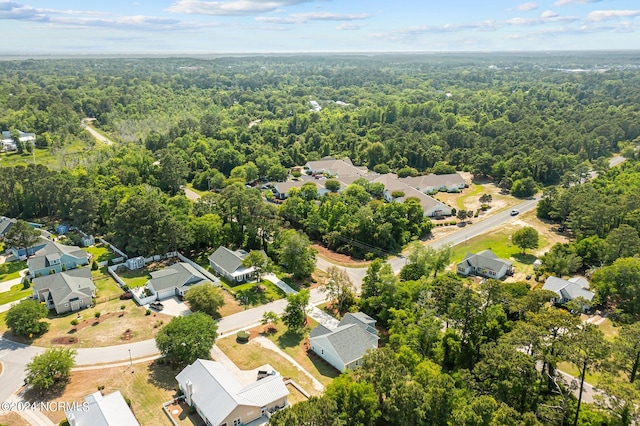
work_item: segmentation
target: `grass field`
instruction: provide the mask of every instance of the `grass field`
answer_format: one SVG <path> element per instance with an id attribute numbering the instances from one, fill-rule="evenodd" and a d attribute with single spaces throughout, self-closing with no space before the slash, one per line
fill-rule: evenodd
<path id="1" fill-rule="evenodd" d="M 0 282 L 9 280 L 21 277 L 19 273 L 22 270 L 27 268 L 27 263 L 24 261 L 16 261 L 12 262 L 7 262 L 0 265 Z"/>
<path id="2" fill-rule="evenodd" d="M 12 286 L 10 290 L 5 292 L 0 293 L 0 305 L 2 305 L 16 301 L 29 296 L 33 294 L 33 290 L 31 286 L 26 289 L 23 288 L 23 284 L 17 284 Z"/>
<path id="3" fill-rule="evenodd" d="M 103 244 L 99 243 L 89 247 L 85 247 L 84 250 L 93 255 L 93 259 L 97 262 L 101 262 L 116 258 L 117 256 Z"/>
<path id="4" fill-rule="evenodd" d="M 469 197 L 479 197 L 484 191 L 484 185 L 472 185 L 470 189 L 457 199 L 456 202 L 457 209 L 466 209 L 465 202 Z"/>
<path id="5" fill-rule="evenodd" d="M 63 148 L 53 152 L 49 149 L 44 149 L 36 148 L 34 153 L 30 153 L 18 154 L 17 152 L 0 154 L 0 166 L 5 167 L 9 167 L 19 165 L 33 164 L 35 159 L 36 164 L 44 165 L 55 168 L 61 166 L 73 156 L 80 155 L 89 150 L 91 146 L 76 138 L 73 142 L 66 144 Z"/>
<path id="6" fill-rule="evenodd" d="M 130 399 L 133 413 L 142 426 L 161 425 L 171 426 L 171 422 L 162 410 L 162 404 L 174 398 L 176 394 L 174 388 L 177 384 L 174 376 L 180 371 L 172 369 L 169 365 L 158 365 L 157 362 L 134 364 L 132 368 L 128 367 L 105 368 L 97 370 L 77 371 L 72 372 L 70 381 L 62 393 L 52 401 L 73 402 L 83 402 L 85 396 L 97 391 L 99 386 L 104 386 L 102 393 L 106 395 L 118 390 L 126 397 Z M 45 412 L 52 421 L 56 423 L 64 419 L 64 412 Z M 186 422 L 180 424 L 198 424 L 196 423 Z"/>

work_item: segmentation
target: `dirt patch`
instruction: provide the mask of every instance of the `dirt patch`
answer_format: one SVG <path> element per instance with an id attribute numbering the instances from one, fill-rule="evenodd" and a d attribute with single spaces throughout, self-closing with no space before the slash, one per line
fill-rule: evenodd
<path id="1" fill-rule="evenodd" d="M 367 266 L 370 262 L 368 261 L 356 259 L 353 258 L 344 254 L 337 253 L 330 250 L 317 243 L 311 245 L 318 251 L 318 255 L 337 264 L 348 266 Z"/>
<path id="2" fill-rule="evenodd" d="M 18 414 L 14 412 L 8 412 L 0 415 L 0 424 L 3 424 L 15 426 L 29 426 L 29 422 Z"/>
<path id="3" fill-rule="evenodd" d="M 51 344 L 62 345 L 73 344 L 78 342 L 78 340 L 75 336 L 71 336 L 69 337 L 58 337 L 51 340 Z"/>
<path id="4" fill-rule="evenodd" d="M 122 312 L 118 313 L 114 312 L 102 314 L 99 318 L 87 319 L 80 321 L 70 332 L 76 333 L 84 328 L 91 326 L 94 326 L 105 321 L 110 318 L 117 316 L 118 317 L 123 317 L 127 312 Z"/>
<path id="5" fill-rule="evenodd" d="M 121 340 L 125 340 L 124 341 L 132 339 L 134 335 L 133 331 L 129 329 L 128 329 L 124 331 L 121 336 Z"/>

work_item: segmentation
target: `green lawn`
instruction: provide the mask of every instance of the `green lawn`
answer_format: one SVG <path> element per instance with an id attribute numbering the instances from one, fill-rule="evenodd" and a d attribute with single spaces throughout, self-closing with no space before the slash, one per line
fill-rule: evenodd
<path id="1" fill-rule="evenodd" d="M 30 287 L 26 289 L 23 288 L 23 284 L 17 284 L 12 286 L 10 290 L 5 292 L 0 293 L 0 305 L 2 305 L 16 301 L 29 296 L 33 294 L 33 289 Z"/>
<path id="2" fill-rule="evenodd" d="M 0 265 L 0 282 L 18 278 L 20 277 L 19 272 L 20 271 L 27 268 L 27 263 L 24 261 L 15 261 L 13 262 L 7 262 Z"/>
<path id="3" fill-rule="evenodd" d="M 472 185 L 472 189 L 466 194 L 458 198 L 456 202 L 458 210 L 459 209 L 465 209 L 465 205 L 464 203 L 466 199 L 473 196 L 477 196 L 483 192 L 484 192 L 484 187 L 481 185 Z"/>
<path id="4" fill-rule="evenodd" d="M 149 271 L 145 268 L 141 269 L 128 271 L 122 273 L 118 272 L 118 276 L 131 288 L 140 287 L 144 286 L 150 278 Z"/>
<path id="5" fill-rule="evenodd" d="M 107 261 L 113 259 L 117 256 L 107 248 L 104 244 L 99 243 L 95 245 L 90 247 L 85 247 L 84 250 L 91 254 L 96 262 L 100 262 Z"/>
<path id="6" fill-rule="evenodd" d="M 232 286 L 225 280 L 221 280 L 223 286 L 243 304 L 253 306 L 262 305 L 285 297 L 287 295 L 274 284 L 266 280 L 262 280 L 259 285 L 265 290 L 263 291 L 255 291 L 256 283 L 254 282 Z"/>
<path id="7" fill-rule="evenodd" d="M 124 292 L 122 290 L 118 285 L 113 278 L 109 275 L 107 271 L 107 267 L 103 267 L 98 270 L 92 271 L 93 281 L 96 287 L 98 299 L 107 298 L 114 295 L 118 295 Z"/>
<path id="8" fill-rule="evenodd" d="M 33 164 L 35 156 L 35 163 L 52 167 L 58 167 L 64 164 L 66 156 L 67 160 L 74 156 L 80 156 L 92 148 L 90 146 L 77 138 L 71 142 L 63 146 L 63 148 L 54 153 L 49 149 L 36 148 L 34 153 L 30 153 L 18 154 L 17 152 L 11 153 L 0 153 L 0 166 L 5 167 L 9 167 L 19 165 Z"/>
<path id="9" fill-rule="evenodd" d="M 282 350 L 297 361 L 304 369 L 315 377 L 319 381 L 326 386 L 340 373 L 336 370 L 311 352 L 307 353 L 302 343 L 307 337 L 309 332 L 319 324 L 315 320 L 308 318 L 307 326 L 299 332 L 290 331 L 284 324 L 277 324 L 277 331 L 263 334 L 266 337 L 273 341 Z"/>
<path id="10" fill-rule="evenodd" d="M 476 253 L 490 248 L 498 257 L 515 261 L 515 266 L 518 271 L 522 272 L 526 271 L 530 273 L 533 269 L 532 263 L 537 259 L 534 255 L 530 254 L 531 250 L 527 251 L 527 254 L 522 255 L 520 249 L 511 243 L 511 237 L 520 227 L 508 224 L 503 227 L 489 233 L 478 236 L 453 247 L 451 260 L 453 264 L 461 262 L 467 253 Z M 547 239 L 540 235 L 539 242 L 539 247 L 543 248 L 549 245 Z"/>

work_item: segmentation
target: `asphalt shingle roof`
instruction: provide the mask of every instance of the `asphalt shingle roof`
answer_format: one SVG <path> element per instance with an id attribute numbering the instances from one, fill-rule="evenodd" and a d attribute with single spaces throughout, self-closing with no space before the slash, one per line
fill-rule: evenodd
<path id="1" fill-rule="evenodd" d="M 226 271 L 230 274 L 234 273 L 242 264 L 242 260 L 247 256 L 240 253 L 232 251 L 223 246 L 221 246 L 209 256 L 209 260 L 213 262 Z"/>
<path id="2" fill-rule="evenodd" d="M 157 271 L 151 272 L 151 277 L 149 283 L 156 292 L 172 288 L 182 288 L 183 286 L 197 283 L 208 280 L 192 266 L 187 263 L 179 262 L 167 268 Z"/>
<path id="3" fill-rule="evenodd" d="M 92 281 L 92 275 L 89 267 L 74 269 L 40 277 L 33 279 L 33 286 L 35 291 L 39 292 L 43 290 L 48 290 L 55 305 L 67 302 L 75 294 L 80 293 L 87 296 L 92 296 L 96 288 Z"/>

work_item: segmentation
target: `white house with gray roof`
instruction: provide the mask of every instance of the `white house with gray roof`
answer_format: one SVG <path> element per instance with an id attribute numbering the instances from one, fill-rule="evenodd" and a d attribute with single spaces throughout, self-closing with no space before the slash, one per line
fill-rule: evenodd
<path id="1" fill-rule="evenodd" d="M 309 336 L 311 350 L 341 372 L 361 365 L 362 358 L 368 350 L 377 350 L 379 338 L 375 326 L 376 320 L 361 312 L 353 314 L 347 313 L 336 328 L 332 330 L 324 325 L 320 325 L 312 330 Z"/>
<path id="2" fill-rule="evenodd" d="M 595 295 L 596 294 L 589 290 L 589 285 L 587 280 L 581 277 L 576 277 L 566 280 L 553 276 L 551 276 L 546 279 L 542 289 L 553 291 L 559 296 L 551 300 L 552 303 L 563 304 L 579 297 L 581 297 L 588 301 L 592 301 Z"/>
<path id="3" fill-rule="evenodd" d="M 220 246 L 216 251 L 209 256 L 210 267 L 220 275 L 222 276 L 232 283 L 240 283 L 252 280 L 255 278 L 255 267 L 246 267 L 242 265 L 243 260 L 249 255 L 246 251 L 241 249 L 234 251 L 222 246 Z"/>
<path id="4" fill-rule="evenodd" d="M 451 174 L 443 174 L 439 175 L 435 174 L 431 174 L 419 176 L 402 178 L 399 180 L 416 189 L 425 193 L 431 193 L 439 191 L 455 192 L 463 189 L 468 185 L 464 178 L 459 173 L 453 173 Z"/>
<path id="5" fill-rule="evenodd" d="M 375 178 L 370 182 L 375 182 L 382 183 L 385 188 L 383 195 L 387 202 L 403 202 L 408 198 L 414 198 L 418 200 L 424 211 L 424 215 L 429 217 L 450 216 L 452 212 L 451 207 L 418 190 L 397 178 L 397 175 L 389 173 Z M 393 197 L 393 193 L 403 193 L 400 197 Z"/>
<path id="6" fill-rule="evenodd" d="M 266 423 L 271 414 L 277 410 L 288 406 L 288 399 L 289 392 L 280 374 L 274 374 L 245 385 L 239 382 L 220 362 L 198 359 L 179 373 L 176 378 L 188 405 L 193 406 L 206 424 L 214 426 L 234 426 L 245 425 L 255 421 L 257 423 Z"/>
<path id="7" fill-rule="evenodd" d="M 92 280 L 91 268 L 85 267 L 39 277 L 33 279 L 33 298 L 45 303 L 48 309 L 55 309 L 58 314 L 75 311 L 92 306 L 92 297 L 95 297 L 96 288 Z"/>
<path id="8" fill-rule="evenodd" d="M 509 275 L 513 273 L 512 262 L 500 258 L 489 249 L 476 253 L 467 253 L 467 254 L 462 262 L 458 263 L 456 269 L 458 274 L 466 276 L 472 275 L 483 276 L 488 278 L 499 279 L 503 278 L 505 275 Z"/>
<path id="9" fill-rule="evenodd" d="M 156 295 L 157 300 L 163 300 L 173 296 L 183 296 L 186 291 L 196 285 L 212 282 L 187 262 L 179 262 L 161 270 L 150 272 L 151 279 L 147 281 L 146 286 L 152 293 Z"/>
<path id="10" fill-rule="evenodd" d="M 139 423 L 119 390 L 105 396 L 99 391 L 87 396 L 86 395 L 84 404 L 79 404 L 76 409 L 65 411 L 69 426 L 139 426 Z"/>

